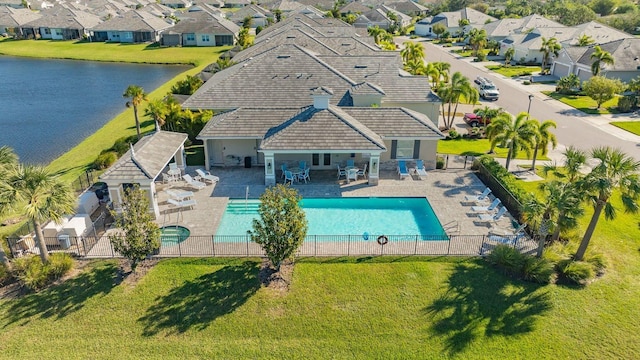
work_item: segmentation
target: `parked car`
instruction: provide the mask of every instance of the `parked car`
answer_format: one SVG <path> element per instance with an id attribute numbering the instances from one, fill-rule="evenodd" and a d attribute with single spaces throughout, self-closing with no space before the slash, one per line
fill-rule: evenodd
<path id="1" fill-rule="evenodd" d="M 486 123 L 484 122 L 482 117 L 474 113 L 465 113 L 463 117 L 463 119 L 469 126 L 474 127 L 482 126 L 486 124 L 487 126 L 490 122 L 490 118 L 486 118 Z"/>
<path id="2" fill-rule="evenodd" d="M 498 100 L 499 96 L 499 89 L 493 84 L 491 80 L 480 76 L 478 76 L 474 81 L 476 84 L 479 92 L 480 98 L 488 100 Z"/>

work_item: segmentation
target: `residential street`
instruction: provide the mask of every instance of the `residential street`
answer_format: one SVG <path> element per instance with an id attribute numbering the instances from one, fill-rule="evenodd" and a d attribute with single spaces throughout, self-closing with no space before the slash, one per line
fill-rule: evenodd
<path id="1" fill-rule="evenodd" d="M 471 58 L 458 58 L 451 53 L 449 48 L 443 48 L 426 41 L 420 41 L 425 49 L 425 61 L 430 62 L 438 62 L 443 61 L 451 63 L 451 73 L 458 71 L 472 80 L 479 75 L 489 78 L 496 84 L 500 91 L 500 99 L 494 102 L 481 100 L 482 105 L 497 106 L 501 107 L 513 114 L 526 111 L 529 105 L 529 95 L 533 93 L 530 112 L 532 117 L 541 120 L 554 120 L 558 126 L 555 132 L 561 149 L 565 146 L 573 145 L 579 148 L 587 150 L 597 146 L 611 146 L 619 148 L 640 161 L 640 137 L 608 124 L 612 119 L 627 120 L 640 120 L 640 114 L 632 114 L 600 116 L 586 114 L 550 98 L 539 92 L 545 90 L 553 90 L 554 85 L 524 85 L 520 82 L 490 71 L 485 68 L 486 63 L 473 63 Z M 395 41 L 400 44 L 409 38 L 399 36 Z"/>

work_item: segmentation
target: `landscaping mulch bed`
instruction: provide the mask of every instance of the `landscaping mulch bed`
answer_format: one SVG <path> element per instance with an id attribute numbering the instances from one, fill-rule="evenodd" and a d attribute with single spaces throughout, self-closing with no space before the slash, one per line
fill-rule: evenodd
<path id="1" fill-rule="evenodd" d="M 125 259 L 119 259 L 119 269 L 117 275 L 116 282 L 117 284 L 124 283 L 125 285 L 134 286 L 138 283 L 138 281 L 144 277 L 159 261 L 158 259 L 150 259 L 142 261 L 138 265 L 135 273 L 132 273 L 129 260 Z"/>
<path id="2" fill-rule="evenodd" d="M 259 278 L 262 285 L 267 288 L 283 294 L 288 293 L 293 276 L 294 263 L 290 260 L 287 260 L 282 263 L 280 267 L 280 271 L 276 272 L 268 259 L 263 259 L 259 274 Z"/>

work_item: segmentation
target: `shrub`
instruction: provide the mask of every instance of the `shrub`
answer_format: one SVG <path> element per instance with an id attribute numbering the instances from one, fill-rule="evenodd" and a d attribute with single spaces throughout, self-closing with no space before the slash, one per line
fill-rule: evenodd
<path id="1" fill-rule="evenodd" d="M 125 153 L 130 149 L 130 145 L 136 143 L 137 141 L 137 135 L 134 135 L 126 137 L 122 137 L 116 140 L 114 144 L 110 150 L 116 152 L 118 157 L 122 156 Z"/>
<path id="2" fill-rule="evenodd" d="M 588 255 L 585 257 L 585 261 L 589 263 L 593 266 L 593 269 L 597 275 L 601 275 L 606 267 L 606 261 L 605 257 L 601 254 L 591 254 L 593 255 Z"/>
<path id="3" fill-rule="evenodd" d="M 263 28 L 262 26 L 258 26 L 255 28 L 255 32 L 256 36 L 261 32 L 262 32 Z"/>
<path id="4" fill-rule="evenodd" d="M 635 97 L 627 96 L 625 96 L 618 99 L 618 103 L 617 107 L 619 111 L 624 113 L 629 112 L 630 112 L 634 104 Z"/>
<path id="5" fill-rule="evenodd" d="M 478 52 L 475 60 L 476 62 L 480 62 L 485 61 L 487 56 L 486 55 L 484 52 Z"/>
<path id="6" fill-rule="evenodd" d="M 524 80 L 526 81 L 523 81 L 523 85 L 529 85 L 532 83 L 528 80 Z"/>
<path id="7" fill-rule="evenodd" d="M 555 274 L 554 268 L 553 264 L 546 259 L 542 258 L 542 259 L 531 256 L 527 256 L 525 255 L 523 260 L 522 269 L 522 273 L 523 279 L 529 281 L 543 284 L 547 284 L 553 281 Z"/>
<path id="8" fill-rule="evenodd" d="M 437 156 L 436 161 L 436 169 L 443 169 L 445 165 L 445 161 L 444 157 L 440 156 Z"/>
<path id="9" fill-rule="evenodd" d="M 456 131 L 457 130 L 451 129 L 448 134 L 448 137 L 451 139 L 457 139 L 461 137 L 461 134 Z"/>
<path id="10" fill-rule="evenodd" d="M 496 266 L 500 268 L 509 274 L 520 275 L 523 265 L 524 259 L 522 254 L 518 250 L 507 245 L 497 245 L 487 257 L 487 259 L 491 264 Z"/>
<path id="11" fill-rule="evenodd" d="M 487 155 L 483 155 L 475 160 L 483 165 L 492 176 L 500 183 L 517 199 L 520 204 L 525 204 L 532 195 L 522 188 L 519 181 L 517 180 L 515 176 L 508 171 L 493 158 Z"/>
<path id="12" fill-rule="evenodd" d="M 532 72 L 530 71 L 523 71 L 519 73 L 519 76 L 528 76 L 532 75 Z"/>
<path id="13" fill-rule="evenodd" d="M 567 259 L 562 261 L 561 261 L 556 265 L 556 269 L 561 277 L 572 283 L 580 285 L 585 285 L 589 279 L 594 276 L 593 265 L 587 262 L 579 261 L 574 261 L 571 259 Z"/>
<path id="14" fill-rule="evenodd" d="M 111 151 L 109 151 L 99 155 L 96 159 L 93 164 L 93 167 L 98 170 L 106 169 L 107 168 L 113 164 L 117 160 L 117 156 L 115 152 Z"/>
<path id="15" fill-rule="evenodd" d="M 6 266 L 4 264 L 0 263 L 0 286 L 3 286 L 9 282 L 10 282 L 11 278 L 12 278 L 11 274 L 8 270 Z"/>
<path id="16" fill-rule="evenodd" d="M 39 256 L 30 256 L 19 258 L 14 261 L 14 275 L 21 283 L 29 289 L 36 291 L 45 287 L 55 280 L 66 274 L 73 266 L 73 260 L 68 254 L 60 253 L 56 253 L 50 255 L 50 261 L 47 265 L 43 264 Z"/>

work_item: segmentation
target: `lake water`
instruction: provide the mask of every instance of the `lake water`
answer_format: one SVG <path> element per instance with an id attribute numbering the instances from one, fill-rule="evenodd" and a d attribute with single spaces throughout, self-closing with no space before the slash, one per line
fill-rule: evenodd
<path id="1" fill-rule="evenodd" d="M 70 149 L 97 130 L 125 109 L 126 100 L 122 95 L 127 86 L 133 84 L 141 86 L 149 93 L 181 72 L 189 68 L 184 66 L 143 65 L 63 60 L 48 60 L 10 57 L 0 56 L 0 146 L 5 145 L 12 147 L 19 156 L 22 162 L 46 164 Z M 135 128 L 135 121 L 131 115 L 131 126 Z M 141 122 L 145 120 L 143 114 L 139 114 Z"/>

